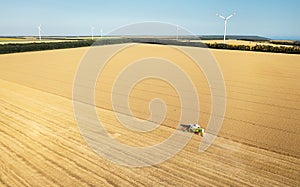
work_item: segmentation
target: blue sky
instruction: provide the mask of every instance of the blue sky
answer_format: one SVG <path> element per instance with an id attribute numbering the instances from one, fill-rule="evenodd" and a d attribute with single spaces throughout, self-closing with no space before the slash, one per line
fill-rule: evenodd
<path id="1" fill-rule="evenodd" d="M 300 0 L 254 0 L 250 1 L 240 0 L 138 0 L 76 0 L 70 1 L 64 0 L 0 0 L 1 4 L 0 19 L 0 35 L 37 35 L 37 26 L 42 23 L 43 35 L 90 35 L 90 25 L 95 27 L 95 34 L 99 34 L 102 27 L 104 34 L 118 27 L 133 23 L 148 21 L 154 21 L 165 22 L 184 27 L 196 34 L 223 34 L 223 21 L 215 15 L 218 12 L 224 15 L 228 15 L 232 12 L 236 12 L 236 16 L 231 19 L 228 24 L 228 34 L 249 35 L 257 35 L 271 37 L 276 36 L 290 38 L 300 38 Z"/>

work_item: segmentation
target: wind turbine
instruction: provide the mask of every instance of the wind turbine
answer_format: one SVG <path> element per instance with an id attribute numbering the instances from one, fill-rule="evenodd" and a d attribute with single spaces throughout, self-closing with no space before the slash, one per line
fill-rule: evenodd
<path id="1" fill-rule="evenodd" d="M 177 24 L 176 29 L 176 40 L 178 40 L 179 36 L 178 38 L 179 32 L 179 26 Z"/>
<path id="2" fill-rule="evenodd" d="M 227 22 L 231 17 L 235 15 L 235 13 L 233 13 L 227 17 L 225 17 L 217 13 L 216 15 L 222 19 L 224 20 L 224 45 L 226 43 L 225 39 L 226 41 L 226 34 L 227 26 Z"/>
<path id="3" fill-rule="evenodd" d="M 91 33 L 92 41 L 94 38 L 94 28 L 95 27 L 91 26 Z"/>
<path id="4" fill-rule="evenodd" d="M 39 40 L 41 41 L 41 23 L 38 27 Z"/>
<path id="5" fill-rule="evenodd" d="M 101 29 L 100 32 L 100 37 L 102 38 L 103 33 L 103 29 Z"/>

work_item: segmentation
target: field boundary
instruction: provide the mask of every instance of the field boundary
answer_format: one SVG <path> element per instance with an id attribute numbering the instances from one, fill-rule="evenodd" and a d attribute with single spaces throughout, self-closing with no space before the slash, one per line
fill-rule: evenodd
<path id="1" fill-rule="evenodd" d="M 300 46 L 282 46 L 260 45 L 251 46 L 249 45 L 240 45 L 217 43 L 210 43 L 194 42 L 188 39 L 182 40 L 167 39 L 153 38 L 136 38 L 124 37 L 122 38 L 108 38 L 110 39 L 105 38 L 97 40 L 83 40 L 60 42 L 45 42 L 35 43 L 37 42 L 20 44 L 16 43 L 2 44 L 0 46 L 0 54 L 4 54 L 24 52 L 35 51 L 49 50 L 60 49 L 73 48 L 93 46 L 110 45 L 114 44 L 135 43 L 143 43 L 164 45 L 187 46 L 192 47 L 196 47 L 217 49 L 234 50 L 247 51 L 266 52 L 277 53 L 296 54 L 300 54 Z"/>

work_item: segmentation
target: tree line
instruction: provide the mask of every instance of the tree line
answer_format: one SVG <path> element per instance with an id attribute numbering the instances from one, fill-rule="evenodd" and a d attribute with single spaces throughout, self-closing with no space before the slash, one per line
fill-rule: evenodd
<path id="1" fill-rule="evenodd" d="M 230 44 L 214 43 L 206 44 L 199 42 L 191 42 L 188 40 L 158 39 L 160 38 L 111 38 L 109 39 L 103 39 L 95 41 L 93 40 L 80 40 L 76 41 L 56 42 L 27 43 L 20 44 L 14 43 L 16 44 L 4 44 L 0 45 L 0 54 L 13 53 L 32 51 L 36 51 L 58 49 L 70 48 L 85 47 L 95 45 L 95 46 L 100 45 L 118 44 L 127 43 L 145 43 L 154 44 L 169 45 L 186 46 L 207 48 L 236 50 L 251 51 L 270 52 L 277 53 L 281 53 L 300 54 L 300 46 L 282 46 L 260 45 L 251 46 L 245 45 L 234 45 Z"/>
<path id="2" fill-rule="evenodd" d="M 239 45 L 223 44 L 219 44 L 215 43 L 213 44 L 207 44 L 208 48 L 221 49 L 239 50 L 248 51 L 268 52 L 279 53 L 298 54 L 300 54 L 300 47 L 296 46 L 280 46 L 262 45 L 249 46 L 247 45 Z"/>

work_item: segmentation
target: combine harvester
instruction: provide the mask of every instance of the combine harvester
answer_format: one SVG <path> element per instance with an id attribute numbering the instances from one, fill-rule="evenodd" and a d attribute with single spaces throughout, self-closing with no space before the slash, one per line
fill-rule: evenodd
<path id="1" fill-rule="evenodd" d="M 185 131 L 186 132 L 190 132 L 195 134 L 200 135 L 203 137 L 204 133 L 205 130 L 197 124 L 181 124 L 182 128 L 181 130 Z"/>

